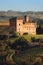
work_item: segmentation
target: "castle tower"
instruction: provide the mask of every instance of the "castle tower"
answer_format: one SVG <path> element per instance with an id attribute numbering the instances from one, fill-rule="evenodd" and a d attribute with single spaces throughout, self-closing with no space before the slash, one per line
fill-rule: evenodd
<path id="1" fill-rule="evenodd" d="M 27 16 L 25 16 L 25 21 L 28 22 L 29 22 L 29 17 Z"/>
<path id="2" fill-rule="evenodd" d="M 16 21 L 17 17 L 14 17 L 10 19 L 10 32 L 13 33 L 14 33 L 15 30 L 16 32 Z"/>

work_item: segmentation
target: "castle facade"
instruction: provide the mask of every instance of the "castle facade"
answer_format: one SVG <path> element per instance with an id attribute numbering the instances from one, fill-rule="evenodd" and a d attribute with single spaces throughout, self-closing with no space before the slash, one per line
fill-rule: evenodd
<path id="1" fill-rule="evenodd" d="M 27 34 L 31 34 L 35 35 L 36 33 L 36 23 L 32 21 L 29 20 L 31 19 L 27 16 L 26 17 L 25 15 L 23 20 L 21 17 L 14 17 L 10 19 L 10 27 L 12 32 L 16 31 L 19 35 Z"/>

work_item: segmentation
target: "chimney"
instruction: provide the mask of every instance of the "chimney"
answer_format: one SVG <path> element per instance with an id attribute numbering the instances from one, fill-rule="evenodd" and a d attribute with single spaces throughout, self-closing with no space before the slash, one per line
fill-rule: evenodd
<path id="1" fill-rule="evenodd" d="M 29 22 L 29 17 L 27 16 L 25 16 L 25 21 L 28 22 Z"/>

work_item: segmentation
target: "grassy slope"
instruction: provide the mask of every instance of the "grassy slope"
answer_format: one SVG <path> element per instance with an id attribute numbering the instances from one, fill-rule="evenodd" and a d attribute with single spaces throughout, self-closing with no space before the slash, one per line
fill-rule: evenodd
<path id="1" fill-rule="evenodd" d="M 23 35 L 22 38 L 23 36 L 26 40 L 31 42 L 31 37 L 35 37 L 36 39 L 41 38 L 43 39 L 43 35 Z M 13 42 L 17 39 L 19 38 L 11 38 L 9 39 Z M 20 35 L 20 37 L 21 37 L 21 36 Z"/>

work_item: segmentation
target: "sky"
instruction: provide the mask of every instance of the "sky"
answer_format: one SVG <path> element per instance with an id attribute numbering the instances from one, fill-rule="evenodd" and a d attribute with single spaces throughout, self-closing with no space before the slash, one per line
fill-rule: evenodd
<path id="1" fill-rule="evenodd" d="M 0 0 L 0 11 L 2 11 L 13 10 L 16 11 L 43 11 L 43 0 Z"/>

